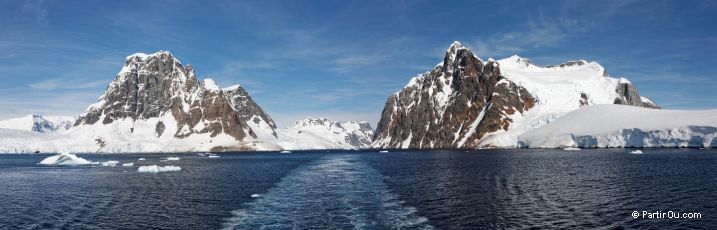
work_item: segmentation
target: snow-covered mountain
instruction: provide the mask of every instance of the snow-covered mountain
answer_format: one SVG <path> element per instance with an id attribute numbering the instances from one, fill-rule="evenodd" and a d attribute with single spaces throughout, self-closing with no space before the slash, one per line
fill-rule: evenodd
<path id="1" fill-rule="evenodd" d="M 516 147 L 518 142 L 517 137 L 526 132 L 544 125 L 561 116 L 580 107 L 599 104 L 622 104 L 652 108 L 659 108 L 655 103 L 645 97 L 640 96 L 637 90 L 627 79 L 610 77 L 602 66 L 595 62 L 573 61 L 554 66 L 541 67 L 534 64 L 527 59 L 516 56 L 497 61 L 490 59 L 484 61 L 458 42 L 454 42 L 448 49 L 443 60 L 432 70 L 412 78 L 402 90 L 389 96 L 376 130 L 374 146 L 380 148 L 465 148 L 488 147 Z"/>
<path id="2" fill-rule="evenodd" d="M 249 150 L 280 149 L 275 144 L 257 140 L 257 133 L 267 133 L 276 139 L 275 125 L 271 118 L 256 104 L 242 87 L 238 85 L 221 89 L 210 79 L 198 80 L 191 65 L 184 66 L 169 52 L 162 51 L 152 54 L 135 54 L 127 57 L 124 66 L 99 99 L 97 103 L 90 105 L 85 113 L 79 116 L 74 126 L 66 134 L 76 141 L 67 144 L 73 151 L 90 152 L 98 150 L 109 152 L 137 152 Z"/>
<path id="3" fill-rule="evenodd" d="M 717 110 L 698 110 L 694 111 L 674 110 L 663 110 L 647 109 L 633 106 L 615 105 L 596 105 L 578 109 L 565 115 L 550 123 L 521 135 L 518 139 L 519 147 L 542 148 L 573 147 L 712 147 L 717 147 Z"/>
<path id="4" fill-rule="evenodd" d="M 0 129 L 13 129 L 31 131 L 42 133 L 60 133 L 65 131 L 71 127 L 74 123 L 75 118 L 64 116 L 45 116 L 35 115 L 31 114 L 26 116 L 4 120 L 0 121 Z"/>
<path id="5" fill-rule="evenodd" d="M 277 144 L 288 150 L 311 149 L 355 149 L 368 148 L 371 146 L 373 135 L 373 130 L 368 122 L 345 121 L 341 122 L 336 121 L 332 121 L 326 118 L 320 118 L 316 119 L 311 117 L 296 121 L 294 126 L 277 130 L 279 137 Z"/>

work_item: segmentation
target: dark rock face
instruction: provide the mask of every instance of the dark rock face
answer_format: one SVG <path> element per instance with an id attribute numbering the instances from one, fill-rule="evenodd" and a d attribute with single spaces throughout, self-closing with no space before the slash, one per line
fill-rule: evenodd
<path id="1" fill-rule="evenodd" d="M 620 82 L 617 87 L 616 91 L 619 96 L 618 98 L 615 98 L 614 104 L 619 104 L 636 106 L 648 108 L 661 109 L 661 107 L 650 101 L 643 101 L 642 97 L 639 94 L 636 88 L 631 83 L 627 82 Z"/>
<path id="2" fill-rule="evenodd" d="M 456 42 L 447 51 L 443 62 L 432 70 L 415 78 L 401 91 L 390 96 L 386 103 L 374 136 L 375 146 L 381 148 L 471 148 L 478 147 L 479 142 L 486 134 L 502 130 L 507 130 L 513 121 L 510 116 L 516 113 L 522 113 L 535 106 L 536 100 L 527 90 L 502 76 L 498 63 L 491 60 L 484 62 L 478 58 L 469 50 Z"/>
<path id="3" fill-rule="evenodd" d="M 254 124 L 258 124 L 263 121 L 267 123 L 271 127 L 273 136 L 278 137 L 275 131 L 276 125 L 269 115 L 264 112 L 251 98 L 247 92 L 241 87 L 237 85 L 223 90 L 222 91 L 228 100 L 232 108 L 236 112 L 239 119 L 245 122 L 253 122 Z"/>
<path id="4" fill-rule="evenodd" d="M 228 91 L 224 91 L 207 86 L 197 80 L 191 65 L 184 66 L 168 52 L 161 52 L 150 55 L 135 55 L 128 57 L 123 69 L 111 83 L 98 103 L 94 104 L 76 121 L 75 126 L 83 125 L 108 124 L 128 119 L 134 121 L 171 115 L 177 123 L 176 133 L 171 134 L 178 138 L 182 138 L 194 134 L 210 133 L 211 138 L 221 133 L 225 133 L 233 137 L 238 141 L 242 141 L 246 136 L 254 136 L 252 129 L 246 124 L 253 115 L 258 116 L 271 125 L 272 133 L 275 126 L 272 120 L 253 102 L 244 89 L 238 86 Z M 165 134 L 166 124 L 159 120 L 154 129 L 157 138 Z"/>

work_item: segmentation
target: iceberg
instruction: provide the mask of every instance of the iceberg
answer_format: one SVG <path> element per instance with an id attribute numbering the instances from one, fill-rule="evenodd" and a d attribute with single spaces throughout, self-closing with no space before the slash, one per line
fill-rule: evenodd
<path id="1" fill-rule="evenodd" d="M 128 167 L 134 166 L 134 163 L 130 162 L 129 163 L 125 163 L 121 165 L 123 166 Z"/>
<path id="2" fill-rule="evenodd" d="M 285 154 L 287 153 L 291 153 L 291 151 L 285 150 L 279 152 Z"/>
<path id="3" fill-rule="evenodd" d="M 640 150 L 634 150 L 629 152 L 632 154 L 642 154 L 644 153 Z"/>
<path id="4" fill-rule="evenodd" d="M 138 161 L 143 161 L 147 159 L 144 158 L 139 158 Z"/>
<path id="5" fill-rule="evenodd" d="M 579 151 L 582 149 L 575 147 L 565 147 L 567 148 L 563 148 L 563 150 L 568 151 Z"/>
<path id="6" fill-rule="evenodd" d="M 48 157 L 43 160 L 39 163 L 37 164 L 44 165 L 88 165 L 93 163 L 87 160 L 76 156 L 76 155 L 69 153 L 60 153 L 60 154 Z"/>
<path id="7" fill-rule="evenodd" d="M 208 155 L 208 158 L 219 158 L 220 156 L 215 154 L 212 154 Z"/>
<path id="8" fill-rule="evenodd" d="M 147 166 L 141 166 L 138 168 L 138 172 L 145 172 L 152 173 L 167 172 L 180 171 L 181 169 L 181 167 L 177 166 L 164 166 L 151 165 Z"/>
<path id="9" fill-rule="evenodd" d="M 254 198 L 258 198 L 262 196 L 259 194 L 253 194 L 249 197 Z"/>

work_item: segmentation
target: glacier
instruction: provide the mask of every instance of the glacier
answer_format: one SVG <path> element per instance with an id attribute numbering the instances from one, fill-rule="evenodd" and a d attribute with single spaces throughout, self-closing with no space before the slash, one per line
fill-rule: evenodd
<path id="1" fill-rule="evenodd" d="M 528 148 L 558 148 L 569 147 L 592 148 L 627 147 L 717 147 L 717 109 L 709 110 L 661 110 L 621 105 L 594 105 L 575 110 L 541 127 L 529 131 L 519 136 L 517 146 Z"/>

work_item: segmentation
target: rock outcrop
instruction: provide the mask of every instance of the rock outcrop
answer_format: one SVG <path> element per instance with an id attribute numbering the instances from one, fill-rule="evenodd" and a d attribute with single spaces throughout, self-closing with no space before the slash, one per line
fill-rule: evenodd
<path id="1" fill-rule="evenodd" d="M 375 147 L 382 148 L 470 148 L 477 147 L 478 142 L 485 134 L 507 129 L 513 121 L 511 116 L 525 112 L 535 105 L 536 100 L 527 90 L 502 76 L 499 64 L 493 60 L 483 61 L 459 43 L 455 41 L 446 52 L 443 62 L 430 71 L 413 78 L 403 90 L 388 97 L 375 133 Z"/>

